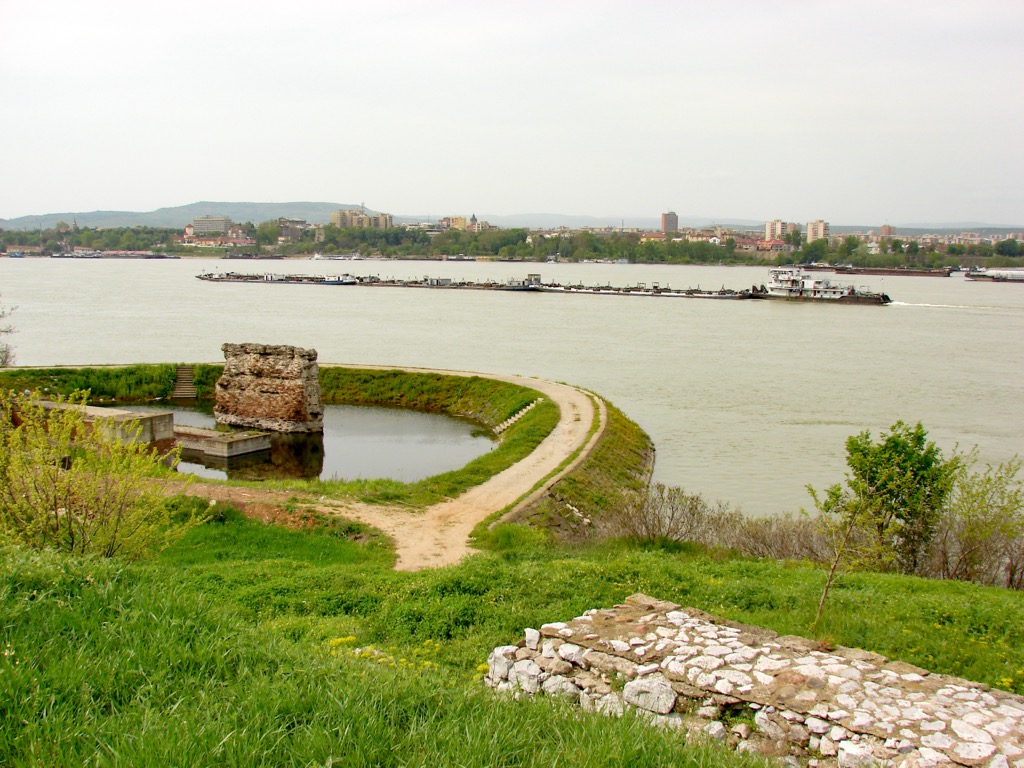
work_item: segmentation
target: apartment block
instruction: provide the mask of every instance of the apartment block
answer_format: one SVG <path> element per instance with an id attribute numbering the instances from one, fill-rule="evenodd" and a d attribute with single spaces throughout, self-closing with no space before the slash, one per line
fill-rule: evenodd
<path id="1" fill-rule="evenodd" d="M 827 238 L 829 234 L 829 223 L 822 220 L 808 222 L 806 232 L 806 243 L 814 242 L 815 240 Z"/>
<path id="2" fill-rule="evenodd" d="M 193 231 L 195 235 L 218 234 L 226 234 L 233 223 L 228 216 L 205 215 L 193 218 Z"/>
<path id="3" fill-rule="evenodd" d="M 384 213 L 371 214 L 361 209 L 342 209 L 331 213 L 331 224 L 340 228 L 372 228 L 383 229 L 393 227 L 392 215 Z"/>

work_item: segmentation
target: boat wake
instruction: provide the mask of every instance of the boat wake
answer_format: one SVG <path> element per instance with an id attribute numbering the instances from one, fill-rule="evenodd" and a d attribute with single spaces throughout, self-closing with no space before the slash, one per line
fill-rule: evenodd
<path id="1" fill-rule="evenodd" d="M 967 305 L 924 303 L 918 303 L 897 301 L 893 301 L 890 306 L 897 307 L 911 307 L 930 308 L 953 309 L 988 310 L 1003 311 L 1008 310 L 1012 311 L 1020 308 L 999 306 L 975 305 L 971 304 Z"/>

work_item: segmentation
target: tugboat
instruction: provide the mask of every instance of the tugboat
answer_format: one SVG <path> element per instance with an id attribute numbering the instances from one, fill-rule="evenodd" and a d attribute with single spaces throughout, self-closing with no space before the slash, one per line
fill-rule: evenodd
<path id="1" fill-rule="evenodd" d="M 753 287 L 750 296 L 755 299 L 768 299 L 811 302 L 851 304 L 876 304 L 881 305 L 892 303 L 888 294 L 875 292 L 849 285 L 837 284 L 828 279 L 805 274 L 801 267 L 790 266 L 771 269 L 768 286 Z"/>

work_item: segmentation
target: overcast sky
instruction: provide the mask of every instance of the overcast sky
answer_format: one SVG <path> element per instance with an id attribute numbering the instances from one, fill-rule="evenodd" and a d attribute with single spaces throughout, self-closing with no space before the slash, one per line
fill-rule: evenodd
<path id="1" fill-rule="evenodd" d="M 143 211 L 204 200 L 356 202 L 397 215 L 477 215 L 545 212 L 602 216 L 656 216 L 668 209 L 689 216 L 866 224 L 974 221 L 1024 225 L 1024 1 L 870 0 L 572 1 L 418 0 L 227 2 L 216 0 L 0 0 L 0 217 L 106 209 Z"/>

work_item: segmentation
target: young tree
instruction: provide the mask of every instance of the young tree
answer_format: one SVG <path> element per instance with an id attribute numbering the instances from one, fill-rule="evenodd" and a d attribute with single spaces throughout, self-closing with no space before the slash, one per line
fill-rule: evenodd
<path id="1" fill-rule="evenodd" d="M 905 575 L 917 572 L 932 539 L 945 501 L 953 485 L 958 459 L 943 460 L 941 450 L 932 442 L 927 440 L 927 433 L 919 422 L 912 427 L 898 420 L 875 444 L 868 430 L 847 439 L 848 486 L 856 503 L 863 506 L 880 555 L 878 566 L 884 569 L 892 567 Z"/>
<path id="2" fill-rule="evenodd" d="M 50 548 L 75 554 L 119 557 L 132 561 L 152 554 L 170 545 L 202 519 L 172 520 L 168 501 L 151 476 L 164 470 L 163 457 L 147 444 L 119 436 L 108 422 L 86 422 L 83 395 L 55 402 L 52 407 L 45 407 L 38 393 L 0 392 L 0 536 L 30 547 Z"/>
<path id="3" fill-rule="evenodd" d="M 0 367 L 6 367 L 13 364 L 15 359 L 12 346 L 8 343 L 3 341 L 4 337 L 14 333 L 14 329 L 12 325 L 2 322 L 10 315 L 14 308 L 5 308 L 0 303 Z"/>

